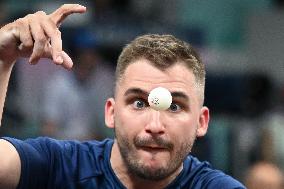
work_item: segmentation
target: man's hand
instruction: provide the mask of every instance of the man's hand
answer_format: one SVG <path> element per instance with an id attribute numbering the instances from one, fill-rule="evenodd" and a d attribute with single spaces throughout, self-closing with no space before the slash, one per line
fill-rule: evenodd
<path id="1" fill-rule="evenodd" d="M 7 64 L 12 64 L 20 57 L 29 57 L 29 62 L 32 64 L 36 64 L 40 58 L 48 58 L 52 59 L 55 64 L 61 65 L 65 68 L 70 69 L 74 65 L 71 59 L 62 49 L 62 43 L 61 34 L 59 30 L 59 27 L 65 18 L 71 14 L 76 13 L 83 13 L 87 10 L 85 7 L 77 4 L 65 4 L 56 10 L 52 13 L 48 15 L 45 12 L 41 11 L 28 15 L 23 18 L 18 19 L 13 22 L 2 27 L 0 31 L 0 62 Z"/>
<path id="2" fill-rule="evenodd" d="M 81 5 L 67 4 L 62 6 L 49 15 L 47 15 L 41 11 L 26 16 L 6 25 L 0 29 L 0 122 L 2 117 L 4 104 L 8 83 L 12 68 L 18 57 L 29 57 L 29 62 L 32 64 L 36 64 L 40 58 L 44 57 L 52 59 L 56 65 L 58 64 L 70 70 L 73 64 L 71 59 L 62 49 L 62 45 L 61 34 L 58 28 L 64 19 L 69 15 L 75 13 L 84 13 L 87 9 Z M 20 158 L 14 146 L 5 140 L 0 139 L 0 188 L 11 189 L 16 188 L 20 180 L 21 166 Z"/>

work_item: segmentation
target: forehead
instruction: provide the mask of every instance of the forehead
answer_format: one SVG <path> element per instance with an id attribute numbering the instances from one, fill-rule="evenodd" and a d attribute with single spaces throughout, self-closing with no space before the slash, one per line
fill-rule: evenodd
<path id="1" fill-rule="evenodd" d="M 195 90 L 195 78 L 192 71 L 187 68 L 183 63 L 178 63 L 170 67 L 165 70 L 161 70 L 152 65 L 148 60 L 144 59 L 139 59 L 128 66 L 125 71 L 123 75 L 119 84 L 119 90 L 124 91 L 132 87 L 136 88 L 140 88 L 148 92 L 157 87 L 164 87 L 171 91 L 179 91 L 183 92 L 188 93 L 193 90 Z"/>

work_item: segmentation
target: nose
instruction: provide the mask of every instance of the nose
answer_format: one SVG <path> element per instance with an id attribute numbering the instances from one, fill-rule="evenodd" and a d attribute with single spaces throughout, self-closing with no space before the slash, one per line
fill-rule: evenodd
<path id="1" fill-rule="evenodd" d="M 164 125 L 161 121 L 161 112 L 159 111 L 153 110 L 152 109 L 150 113 L 149 111 L 149 118 L 147 123 L 145 127 L 145 131 L 150 134 L 163 134 L 165 133 L 165 129 Z"/>

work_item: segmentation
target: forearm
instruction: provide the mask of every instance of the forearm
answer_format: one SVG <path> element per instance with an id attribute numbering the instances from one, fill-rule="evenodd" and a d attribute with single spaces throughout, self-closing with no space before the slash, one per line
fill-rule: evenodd
<path id="1" fill-rule="evenodd" d="M 0 60 L 0 127 L 1 125 L 2 117 L 6 94 L 10 76 L 11 74 L 12 69 L 14 64 L 8 63 L 6 63 Z"/>

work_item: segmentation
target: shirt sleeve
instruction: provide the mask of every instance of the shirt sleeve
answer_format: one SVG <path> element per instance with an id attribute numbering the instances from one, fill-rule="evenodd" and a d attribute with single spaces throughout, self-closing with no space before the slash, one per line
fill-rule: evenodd
<path id="1" fill-rule="evenodd" d="M 2 139 L 4 139 L 12 143 L 18 152 L 21 160 L 21 175 L 19 184 L 17 189 L 51 189 L 68 188 L 68 186 L 64 187 L 64 183 L 71 183 L 69 182 L 74 176 L 74 161 L 70 160 L 68 154 L 68 146 L 70 143 L 59 141 L 45 137 L 42 137 L 34 139 L 28 139 L 23 141 L 16 139 L 7 137 Z"/>
<path id="2" fill-rule="evenodd" d="M 246 187 L 238 181 L 230 176 L 220 172 L 219 172 L 214 175 L 216 176 L 210 176 L 210 178 L 207 183 L 208 185 L 204 188 L 211 189 L 217 189 L 215 188 L 222 189 L 246 189 Z"/>

